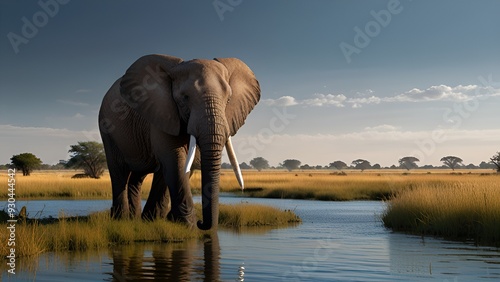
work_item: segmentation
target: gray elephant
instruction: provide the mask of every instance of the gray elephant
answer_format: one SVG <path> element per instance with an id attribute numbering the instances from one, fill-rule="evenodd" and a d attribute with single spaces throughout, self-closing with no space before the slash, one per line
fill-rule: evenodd
<path id="1" fill-rule="evenodd" d="M 253 73 L 245 63 L 235 58 L 217 58 L 213 60 L 196 59 L 189 61 L 166 55 L 148 55 L 140 58 L 132 64 L 123 76 L 115 82 L 103 99 L 99 114 L 99 126 L 106 154 L 112 186 L 113 199 L 111 211 L 112 218 L 141 217 L 141 184 L 147 174 L 154 173 L 152 187 L 142 214 L 143 218 L 150 219 L 159 217 L 194 225 L 195 219 L 192 196 L 189 185 L 190 167 L 201 168 L 202 174 L 202 206 L 203 220 L 196 223 L 200 229 L 207 230 L 218 225 L 218 197 L 222 151 L 225 146 L 240 184 L 243 189 L 243 181 L 230 139 L 244 123 L 245 119 L 260 99 L 260 86 Z"/>

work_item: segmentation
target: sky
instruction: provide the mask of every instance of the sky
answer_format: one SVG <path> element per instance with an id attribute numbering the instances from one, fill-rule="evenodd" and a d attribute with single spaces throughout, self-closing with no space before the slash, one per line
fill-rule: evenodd
<path id="1" fill-rule="evenodd" d="M 172 55 L 188 60 L 195 58 L 236 57 L 245 62 L 254 72 L 261 86 L 261 100 L 233 139 L 239 162 L 247 162 L 256 157 L 265 157 L 273 167 L 287 159 L 298 159 L 304 164 L 323 166 L 340 159 L 348 164 L 360 158 L 385 166 L 396 164 L 401 157 L 414 156 L 420 160 L 419 165 L 440 165 L 442 157 L 450 155 L 461 157 L 465 164 L 487 161 L 500 149 L 500 49 L 500 1 L 373 0 L 313 1 L 224 0 L 206 1 L 98 1 L 52 0 L 26 1 L 2 0 L 0 8 L 0 163 L 8 163 L 13 155 L 25 152 L 35 153 L 44 163 L 53 164 L 69 158 L 69 146 L 80 141 L 99 141 L 97 115 L 103 96 L 112 84 L 139 56 L 156 53 Z"/>

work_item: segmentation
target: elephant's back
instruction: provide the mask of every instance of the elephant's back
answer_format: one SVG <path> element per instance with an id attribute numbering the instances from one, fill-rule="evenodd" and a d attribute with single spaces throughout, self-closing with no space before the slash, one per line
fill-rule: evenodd
<path id="1" fill-rule="evenodd" d="M 156 161 L 152 153 L 150 135 L 150 125 L 146 120 L 127 104 L 120 94 L 120 85 L 121 79 L 118 79 L 107 92 L 102 102 L 99 114 L 99 127 L 103 138 L 103 142 L 108 143 L 116 150 L 120 152 L 126 162 L 132 170 L 150 170 L 156 165 Z"/>

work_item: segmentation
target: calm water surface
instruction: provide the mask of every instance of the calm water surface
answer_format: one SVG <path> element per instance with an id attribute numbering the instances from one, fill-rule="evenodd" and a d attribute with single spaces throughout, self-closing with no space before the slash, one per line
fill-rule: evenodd
<path id="1" fill-rule="evenodd" d="M 482 281 L 500 281 L 500 250 L 495 248 L 478 247 L 468 244 L 394 233 L 384 228 L 380 220 L 380 215 L 385 207 L 383 203 L 370 201 L 338 202 L 241 198 L 230 196 L 220 197 L 221 203 L 238 203 L 245 202 L 260 203 L 293 210 L 303 219 L 303 223 L 297 227 L 282 229 L 252 229 L 241 232 L 218 230 L 218 236 L 204 242 L 196 240 L 178 244 L 138 244 L 116 247 L 105 251 L 56 255 L 52 253 L 42 255 L 37 264 L 27 267 L 13 277 L 2 273 L 2 281 L 141 281 L 155 278 L 166 281 Z M 111 201 L 31 201 L 26 204 L 31 217 L 43 209 L 42 216 L 57 216 L 62 208 L 69 215 L 87 214 L 92 211 L 109 209 Z"/>

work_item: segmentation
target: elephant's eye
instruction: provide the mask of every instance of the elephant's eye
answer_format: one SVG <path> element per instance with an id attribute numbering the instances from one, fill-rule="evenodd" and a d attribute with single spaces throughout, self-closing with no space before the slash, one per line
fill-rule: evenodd
<path id="1" fill-rule="evenodd" d="M 182 99 L 185 103 L 186 102 L 189 100 L 189 96 L 184 94 L 182 95 Z"/>

